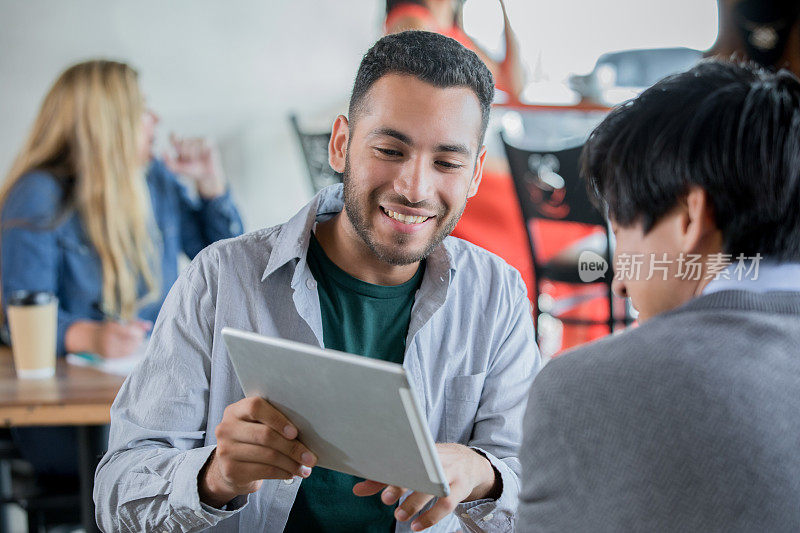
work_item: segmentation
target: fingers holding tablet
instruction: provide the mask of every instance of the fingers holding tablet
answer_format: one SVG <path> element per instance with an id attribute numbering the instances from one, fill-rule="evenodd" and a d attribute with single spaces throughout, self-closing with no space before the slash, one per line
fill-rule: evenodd
<path id="1" fill-rule="evenodd" d="M 438 443 L 436 447 L 450 487 L 450 494 L 446 497 L 440 497 L 432 507 L 412 522 L 411 531 L 420 531 L 436 524 L 443 518 L 454 511 L 457 505 L 463 501 L 472 501 L 492 496 L 496 480 L 496 475 L 489 461 L 482 455 L 468 447 L 453 443 Z M 407 521 L 421 511 L 434 497 L 429 494 L 368 480 L 356 484 L 352 489 L 356 496 L 370 496 L 382 491 L 381 500 L 385 505 L 394 505 L 405 493 L 410 493 L 395 511 L 395 517 L 399 522 Z"/>
<path id="2" fill-rule="evenodd" d="M 248 494 L 257 491 L 263 479 L 288 479 L 295 475 L 308 477 L 317 460 L 316 456 L 297 440 L 298 430 L 287 418 L 264 399 L 254 397 L 243 399 L 225 408 L 222 420 L 216 429 L 217 447 L 200 473 L 198 483 L 201 500 L 212 506 L 221 507 L 238 495 Z"/>

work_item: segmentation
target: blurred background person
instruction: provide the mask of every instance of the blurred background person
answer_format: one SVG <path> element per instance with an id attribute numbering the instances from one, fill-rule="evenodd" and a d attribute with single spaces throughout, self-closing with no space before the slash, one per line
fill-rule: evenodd
<path id="1" fill-rule="evenodd" d="M 514 101 L 518 101 L 525 84 L 524 70 L 520 60 L 519 48 L 516 37 L 511 27 L 508 15 L 503 0 L 499 1 L 503 16 L 505 51 L 504 59 L 498 62 L 493 59 L 464 32 L 462 21 L 464 0 L 386 0 L 386 11 L 385 30 L 387 35 L 407 30 L 424 30 L 439 33 L 452 38 L 477 54 L 490 70 L 495 80 L 496 87 L 509 95 Z"/>
<path id="2" fill-rule="evenodd" d="M 800 2 L 788 0 L 718 0 L 719 20 L 719 33 L 716 42 L 706 55 L 722 59 L 734 58 L 751 60 L 763 67 L 774 69 L 787 68 L 796 75 L 800 75 Z"/>
<path id="3" fill-rule="evenodd" d="M 44 99 L 30 133 L 0 190 L 0 276 L 4 311 L 8 296 L 18 290 L 54 292 L 58 299 L 57 353 L 87 352 L 110 358 L 124 357 L 136 351 L 144 341 L 166 295 L 178 274 L 178 257 L 181 252 L 192 257 L 211 242 L 241 234 L 243 225 L 225 184 L 215 150 L 204 141 L 172 138 L 175 154 L 166 158 L 166 165 L 150 156 L 158 117 L 146 107 L 135 70 L 121 62 L 94 60 L 73 65 L 61 74 Z M 72 428 L 24 428 L 14 432 L 18 447 L 40 474 L 58 477 L 76 473 L 76 436 Z M 194 201 L 169 167 L 196 183 L 197 197 Z"/>

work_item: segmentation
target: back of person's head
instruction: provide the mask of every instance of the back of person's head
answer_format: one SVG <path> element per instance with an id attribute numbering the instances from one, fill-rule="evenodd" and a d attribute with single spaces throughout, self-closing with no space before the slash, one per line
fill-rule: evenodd
<path id="1" fill-rule="evenodd" d="M 405 4 L 419 5 L 425 7 L 427 7 L 424 0 L 386 0 L 386 14 L 390 13 L 394 8 Z"/>
<path id="2" fill-rule="evenodd" d="M 613 110 L 592 133 L 584 148 L 582 173 L 598 202 L 618 225 L 628 226 L 641 221 L 646 234 L 666 214 L 685 198 L 690 186 L 698 186 L 706 191 L 714 212 L 714 220 L 722 235 L 724 253 L 754 257 L 757 253 L 781 261 L 800 261 L 800 81 L 788 71 L 772 73 L 749 64 L 705 60 L 686 72 L 665 78 L 633 100 Z"/>
<path id="3" fill-rule="evenodd" d="M 455 40 L 435 33 L 423 31 L 407 31 L 383 37 L 375 43 L 365 55 L 360 65 L 353 87 L 348 114 L 351 127 L 355 124 L 369 90 L 376 81 L 387 74 L 402 74 L 416 77 L 420 80 L 440 88 L 459 87 L 467 87 L 475 93 L 481 108 L 482 118 L 481 141 L 485 133 L 494 94 L 494 82 L 491 72 L 475 53 L 467 49 Z"/>
<path id="4" fill-rule="evenodd" d="M 60 182 L 64 192 L 60 215 L 73 209 L 77 210 L 90 240 L 101 260 L 103 275 L 103 305 L 110 312 L 132 317 L 137 301 L 139 277 L 143 276 L 150 291 L 149 297 L 155 296 L 158 286 L 153 267 L 154 248 L 147 225 L 152 215 L 143 171 L 146 162 L 142 160 L 141 133 L 144 102 L 139 88 L 137 72 L 125 63 L 103 60 L 92 60 L 73 65 L 60 74 L 46 95 L 28 137 L 13 164 L 0 193 L 0 210 L 4 207 L 8 195 L 18 181 L 31 171 L 44 170 Z"/>

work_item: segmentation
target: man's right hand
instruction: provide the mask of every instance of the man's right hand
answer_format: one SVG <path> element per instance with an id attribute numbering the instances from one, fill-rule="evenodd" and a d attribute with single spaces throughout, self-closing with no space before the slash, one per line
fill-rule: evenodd
<path id="1" fill-rule="evenodd" d="M 263 479 L 287 479 L 297 475 L 308 477 L 317 460 L 316 456 L 297 440 L 298 430 L 285 416 L 263 399 L 254 397 L 244 399 L 230 405 L 225 409 L 222 420 L 216 428 L 217 447 L 198 476 L 198 488 L 201 501 L 214 507 L 221 508 L 238 495 L 253 493 L 259 489 Z"/>

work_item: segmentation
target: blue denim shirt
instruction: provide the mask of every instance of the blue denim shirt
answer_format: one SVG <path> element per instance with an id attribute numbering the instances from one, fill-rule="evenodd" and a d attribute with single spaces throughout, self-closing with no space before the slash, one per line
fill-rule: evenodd
<path id="1" fill-rule="evenodd" d="M 102 272 L 99 258 L 88 238 L 79 215 L 76 211 L 60 216 L 64 191 L 58 181 L 47 172 L 33 171 L 22 177 L 10 191 L 2 211 L 2 233 L 0 237 L 0 272 L 4 310 L 8 294 L 21 289 L 54 292 L 59 299 L 57 349 L 60 356 L 64 354 L 64 335 L 69 326 L 77 320 L 103 320 L 99 307 L 102 289 Z M 141 319 L 155 321 L 164 299 L 178 275 L 178 257 L 181 252 L 192 258 L 211 242 L 241 234 L 243 229 L 241 219 L 229 193 L 209 201 L 201 199 L 195 202 L 183 186 L 161 161 L 153 160 L 146 175 L 157 230 L 153 230 L 156 249 L 161 251 L 161 299 L 141 308 L 138 314 Z"/>
<path id="2" fill-rule="evenodd" d="M 109 449 L 97 469 L 94 490 L 97 520 L 104 531 L 146 531 L 242 533 L 283 531 L 302 479 L 266 480 L 256 493 L 235 498 L 223 511 L 200 503 L 197 476 L 216 445 L 215 431 L 226 407 L 244 397 L 219 332 L 227 326 L 319 346 L 324 344 L 318 288 L 305 259 L 314 223 L 330 218 L 343 209 L 342 184 L 326 188 L 286 224 L 217 243 L 200 253 L 172 288 L 157 321 L 145 360 L 130 374 L 112 406 Z M 403 365 L 415 389 L 435 442 L 457 442 L 481 451 L 502 476 L 502 493 L 497 500 L 484 499 L 460 504 L 455 512 L 427 531 L 449 533 L 459 529 L 471 532 L 512 532 L 519 490 L 518 450 L 521 439 L 521 421 L 528 389 L 541 364 L 525 287 L 518 272 L 497 257 L 460 239 L 449 237 L 427 259 L 425 272 L 412 308 Z M 394 533 L 410 533 L 409 521 L 397 523 Z"/>

